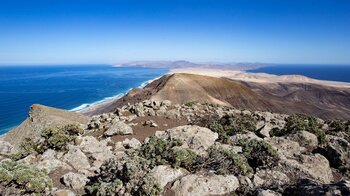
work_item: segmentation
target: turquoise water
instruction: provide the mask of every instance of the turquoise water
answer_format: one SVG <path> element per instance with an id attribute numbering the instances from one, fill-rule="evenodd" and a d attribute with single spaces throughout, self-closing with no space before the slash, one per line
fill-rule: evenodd
<path id="1" fill-rule="evenodd" d="M 294 74 L 303 75 L 311 78 L 323 80 L 337 81 L 346 82 L 350 82 L 350 65 L 275 65 L 271 66 L 268 66 L 255 69 L 251 70 L 246 70 L 247 72 L 262 73 L 266 73 L 278 75 L 289 75 Z"/>
<path id="2" fill-rule="evenodd" d="M 148 81 L 164 74 L 169 70 L 165 69 L 138 67 L 115 67 L 107 65 L 91 65 L 71 66 L 66 65 L 62 66 L 4 66 L 0 67 L 0 135 L 21 123 L 27 117 L 30 105 L 35 104 L 40 104 L 68 110 L 78 111 L 90 105 L 102 102 L 115 97 L 120 96 L 132 88 L 144 85 Z"/>

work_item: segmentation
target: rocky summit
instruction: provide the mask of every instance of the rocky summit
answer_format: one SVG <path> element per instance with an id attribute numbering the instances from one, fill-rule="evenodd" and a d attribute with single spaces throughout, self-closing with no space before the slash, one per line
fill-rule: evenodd
<path id="1" fill-rule="evenodd" d="M 111 112 L 88 117 L 79 114 L 38 105 L 33 106 L 29 116 L 22 125 L 6 134 L 0 141 L 0 195 L 7 195 L 106 195 L 173 195 L 177 196 L 196 195 L 262 195 L 267 196 L 290 195 L 350 195 L 350 121 L 338 120 L 324 120 L 310 116 L 293 114 L 291 115 L 258 111 L 238 110 L 229 106 L 192 102 L 179 105 L 167 100 L 159 101 L 144 100 L 133 104 L 127 104 Z"/>

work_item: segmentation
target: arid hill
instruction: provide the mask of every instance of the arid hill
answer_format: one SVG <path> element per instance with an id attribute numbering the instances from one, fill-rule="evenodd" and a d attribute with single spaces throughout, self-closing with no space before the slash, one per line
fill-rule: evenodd
<path id="1" fill-rule="evenodd" d="M 121 99 L 98 108 L 97 110 L 86 112 L 86 114 L 91 115 L 114 111 L 119 107 L 128 103 L 135 103 L 146 99 L 157 100 L 170 100 L 174 103 L 181 104 L 192 102 L 210 103 L 234 107 L 238 109 L 244 109 L 266 111 L 291 114 L 298 113 L 312 115 L 327 119 L 350 119 L 350 89 L 332 87 L 309 83 L 260 83 L 239 81 L 226 78 L 219 78 L 207 76 L 181 73 L 175 73 L 177 74 L 167 75 L 149 84 L 143 89 L 135 89 Z"/>
<path id="2" fill-rule="evenodd" d="M 19 147 L 20 143 L 26 138 L 30 138 L 34 140 L 40 137 L 40 135 L 43 129 L 50 127 L 63 126 L 67 124 L 85 124 L 91 119 L 85 116 L 78 113 L 68 111 L 45 106 L 36 104 L 35 104 L 30 107 L 30 111 L 27 119 L 22 122 L 19 126 L 6 133 L 3 139 L 9 142 L 16 147 Z"/>

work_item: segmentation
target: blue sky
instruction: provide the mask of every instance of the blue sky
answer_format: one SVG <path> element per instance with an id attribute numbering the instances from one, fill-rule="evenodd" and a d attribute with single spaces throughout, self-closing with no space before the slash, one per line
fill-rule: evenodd
<path id="1" fill-rule="evenodd" d="M 111 1 L 101 0 L 0 0 L 0 64 L 36 64 L 81 63 L 116 63 L 135 60 L 186 60 L 200 62 L 212 61 L 231 62 L 297 63 L 320 64 L 350 64 L 350 0 L 344 0 L 182 0 L 117 0 Z"/>

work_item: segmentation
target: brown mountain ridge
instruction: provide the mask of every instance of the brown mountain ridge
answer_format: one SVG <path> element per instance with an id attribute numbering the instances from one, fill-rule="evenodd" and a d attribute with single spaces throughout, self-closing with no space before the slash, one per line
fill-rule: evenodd
<path id="1" fill-rule="evenodd" d="M 156 100 L 170 100 L 176 104 L 182 104 L 192 102 L 208 103 L 229 106 L 240 109 L 267 111 L 290 114 L 299 113 L 316 116 L 326 119 L 350 119 L 350 90 L 346 88 L 341 88 L 325 86 L 317 84 L 305 83 L 261 83 L 240 81 L 227 78 L 219 78 L 207 76 L 183 73 L 174 73 L 176 74 L 166 75 L 150 83 L 143 89 L 134 89 L 120 99 L 100 107 L 96 110 L 85 112 L 85 114 L 92 115 L 107 112 L 113 112 L 117 108 L 129 103 L 133 104 L 147 99 Z"/>

